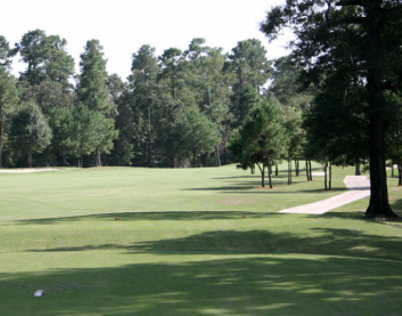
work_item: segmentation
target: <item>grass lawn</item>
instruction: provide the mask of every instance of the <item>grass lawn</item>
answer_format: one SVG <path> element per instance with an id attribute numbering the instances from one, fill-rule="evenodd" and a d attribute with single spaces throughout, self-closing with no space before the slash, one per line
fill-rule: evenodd
<path id="1" fill-rule="evenodd" d="M 314 182 L 306 182 L 304 172 L 290 186 L 286 185 L 287 175 L 284 170 L 273 179 L 275 189 L 260 188 L 260 175 L 237 169 L 233 165 L 220 168 L 185 169 L 106 168 L 74 169 L 24 174 L 0 174 L 0 315 L 179 315 L 400 315 L 402 308 L 402 223 L 364 220 L 363 215 L 369 199 L 360 200 L 320 216 L 276 213 L 282 209 L 323 199 L 344 192 L 343 177 L 353 174 L 353 168 L 334 168 L 333 191 L 324 193 L 322 177 L 314 177 Z M 396 186 L 397 180 L 389 178 L 389 194 L 393 209 L 402 215 L 402 188 Z M 44 289 L 47 294 L 39 299 L 33 296 L 36 289 Z"/>

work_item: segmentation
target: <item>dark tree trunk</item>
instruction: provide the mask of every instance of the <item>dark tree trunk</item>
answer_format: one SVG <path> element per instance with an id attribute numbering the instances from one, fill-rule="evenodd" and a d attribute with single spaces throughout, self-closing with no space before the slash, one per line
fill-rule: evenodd
<path id="1" fill-rule="evenodd" d="M 305 161 L 306 176 L 306 180 L 309 181 L 310 181 L 309 171 L 308 160 Z"/>
<path id="2" fill-rule="evenodd" d="M 402 165 L 400 164 L 398 164 L 398 186 L 402 186 Z"/>
<path id="3" fill-rule="evenodd" d="M 361 170 L 360 166 L 361 167 L 360 163 L 355 163 L 355 176 L 360 176 L 361 174 Z"/>
<path id="4" fill-rule="evenodd" d="M 32 158 L 32 152 L 30 149 L 27 153 L 27 159 L 28 167 L 31 168 L 32 168 L 33 163 Z"/>
<path id="5" fill-rule="evenodd" d="M 331 190 L 332 188 L 332 166 L 330 161 L 329 163 L 329 168 L 328 166 L 329 174 L 328 185 L 328 189 Z"/>
<path id="6" fill-rule="evenodd" d="M 101 167 L 102 166 L 101 159 L 101 154 L 99 149 L 97 149 L 96 152 L 96 165 L 97 167 Z"/>
<path id="7" fill-rule="evenodd" d="M 370 157 L 370 202 L 366 212 L 366 218 L 396 218 L 398 217 L 391 209 L 388 198 L 387 178 L 385 158 L 384 120 L 379 117 L 370 118 L 369 129 Z"/>
<path id="8" fill-rule="evenodd" d="M 309 169 L 310 181 L 313 181 L 312 172 L 311 159 L 309 162 Z"/>
<path id="9" fill-rule="evenodd" d="M 295 175 L 297 178 L 300 174 L 299 159 L 297 158 L 295 158 Z"/>
<path id="10" fill-rule="evenodd" d="M 206 167 L 207 166 L 208 154 L 209 153 L 206 153 L 202 154 L 200 158 L 201 158 L 201 163 L 203 167 Z"/>
<path id="11" fill-rule="evenodd" d="M 383 81 L 382 74 L 381 63 L 378 61 L 383 48 L 380 41 L 380 36 L 383 23 L 382 24 L 383 12 L 378 3 L 373 6 L 368 6 L 365 8 L 367 13 L 367 36 L 368 60 L 367 85 L 369 112 L 368 111 L 369 123 L 369 147 L 370 169 L 370 182 L 371 186 L 370 191 L 370 202 L 365 214 L 367 218 L 399 218 L 391 209 L 389 204 L 387 183 L 385 150 L 385 124 L 383 116 L 383 110 L 386 105 L 383 95 L 382 82 Z"/>
<path id="12" fill-rule="evenodd" d="M 273 188 L 272 181 L 272 168 L 270 158 L 268 153 L 267 156 L 267 164 L 268 170 L 269 186 L 271 190 Z"/>
<path id="13" fill-rule="evenodd" d="M 261 173 L 261 186 L 264 187 L 265 187 L 265 164 L 263 164 L 262 169 L 258 163 L 257 164 L 257 165 Z"/>
<path id="14" fill-rule="evenodd" d="M 83 157 L 79 157 L 78 159 L 77 157 L 77 166 L 78 168 L 82 168 L 83 166 Z"/>
<path id="15" fill-rule="evenodd" d="M 221 164 L 221 159 L 220 155 L 221 157 L 220 150 L 220 145 L 217 145 L 215 148 L 216 155 L 217 161 L 217 166 L 219 166 L 220 168 Z"/>
<path id="16" fill-rule="evenodd" d="M 313 180 L 312 177 L 312 173 L 311 162 L 310 160 L 306 160 L 306 173 L 307 181 L 311 181 Z"/>
<path id="17" fill-rule="evenodd" d="M 323 166 L 324 176 L 324 188 L 327 192 L 328 188 L 328 164 L 326 161 Z"/>
<path id="18" fill-rule="evenodd" d="M 288 160 L 288 185 L 291 185 L 292 183 L 292 162 L 290 157 Z"/>
<path id="19" fill-rule="evenodd" d="M 275 176 L 278 176 L 279 174 L 279 168 L 277 162 L 275 165 Z"/>

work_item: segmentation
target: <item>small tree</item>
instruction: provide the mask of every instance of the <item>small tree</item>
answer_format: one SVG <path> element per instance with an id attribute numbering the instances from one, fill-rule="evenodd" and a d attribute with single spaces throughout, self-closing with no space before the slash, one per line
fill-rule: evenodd
<path id="1" fill-rule="evenodd" d="M 30 103 L 24 105 L 15 115 L 12 119 L 9 137 L 13 148 L 17 151 L 26 154 L 29 169 L 31 168 L 33 163 L 32 156 L 33 153 L 40 153 L 51 143 L 52 133 L 48 123 L 37 105 Z"/>
<path id="2" fill-rule="evenodd" d="M 229 148 L 233 154 L 237 156 L 240 161 L 240 166 L 245 169 L 256 163 L 261 173 L 261 185 L 265 188 L 265 169 L 268 168 L 269 186 L 273 188 L 271 175 L 272 173 L 272 163 L 274 159 L 279 157 L 285 150 L 287 145 L 287 141 L 286 132 L 283 126 L 281 118 L 278 111 L 277 106 L 272 100 L 268 101 L 264 99 L 250 113 L 240 128 L 238 136 L 230 143 Z"/>
<path id="3" fill-rule="evenodd" d="M 172 134 L 170 135 L 169 142 L 171 145 L 171 149 L 178 159 L 181 157 L 192 158 L 193 162 L 193 166 L 196 166 L 197 157 L 201 154 L 214 151 L 214 148 L 220 143 L 220 139 L 218 131 L 215 125 L 203 114 L 196 109 L 189 108 L 175 124 Z"/>

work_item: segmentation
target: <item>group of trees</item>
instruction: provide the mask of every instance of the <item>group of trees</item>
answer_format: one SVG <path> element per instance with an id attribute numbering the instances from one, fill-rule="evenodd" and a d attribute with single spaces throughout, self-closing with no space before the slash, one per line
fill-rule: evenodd
<path id="1" fill-rule="evenodd" d="M 219 165 L 230 161 L 230 155 L 225 146 L 234 130 L 242 124 L 254 102 L 250 97 L 260 96 L 270 77 L 270 63 L 266 57 L 266 51 L 258 40 L 252 39 L 239 42 L 230 54 L 223 53 L 221 48 L 206 47 L 204 39 L 194 38 L 185 52 L 173 47 L 166 49 L 161 56 L 156 56 L 154 47 L 144 45 L 132 55 L 131 75 L 125 81 L 115 74 L 106 73 L 106 61 L 102 47 L 97 39 L 88 41 L 80 58 L 80 73 L 74 73 L 74 59 L 66 52 L 67 41 L 56 35 L 47 35 L 43 30 L 34 30 L 23 35 L 20 42 L 12 48 L 4 37 L 0 35 L 0 160 L 3 166 L 63 165 L 98 166 L 102 164 L 171 167 L 209 165 Z M 10 74 L 11 61 L 17 53 L 26 65 L 26 70 L 20 73 L 18 78 Z"/>
<path id="2" fill-rule="evenodd" d="M 309 146 L 307 152 L 317 158 L 336 163 L 359 163 L 369 160 L 371 187 L 370 203 L 365 215 L 370 218 L 378 217 L 393 218 L 398 217 L 391 209 L 388 201 L 386 167 L 386 159 L 391 158 L 400 165 L 401 159 L 401 139 L 402 47 L 402 2 L 393 0 L 314 0 L 306 1 L 288 0 L 283 7 L 276 7 L 269 12 L 266 19 L 261 25 L 261 29 L 271 39 L 276 38 L 283 27 L 290 27 L 296 36 L 293 46 L 292 60 L 299 65 L 301 71 L 298 80 L 304 90 L 312 91 L 313 101 L 305 113 L 304 125 L 306 129 Z"/>

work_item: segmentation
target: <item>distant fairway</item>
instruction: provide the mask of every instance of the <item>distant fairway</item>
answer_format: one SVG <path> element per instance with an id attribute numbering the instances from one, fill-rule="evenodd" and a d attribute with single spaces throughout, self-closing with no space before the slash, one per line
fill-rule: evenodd
<path id="1" fill-rule="evenodd" d="M 323 192 L 322 177 L 315 177 L 313 182 L 306 183 L 304 172 L 291 187 L 286 185 L 287 175 L 284 169 L 274 180 L 274 190 L 260 188 L 260 175 L 236 169 L 233 165 L 220 168 L 180 169 L 111 168 L 77 169 L 32 173 L 0 174 L 0 315 L 295 315 L 399 315 L 402 309 L 402 223 L 368 221 L 361 218 L 369 199 L 358 201 L 321 216 L 277 213 L 281 209 L 316 201 L 344 192 L 343 177 L 354 173 L 352 168 L 334 168 L 333 192 Z M 394 210 L 402 214 L 402 188 L 396 186 L 396 179 L 389 179 L 389 194 Z M 44 289 L 47 295 L 39 299 L 33 296 L 36 289 Z"/>

